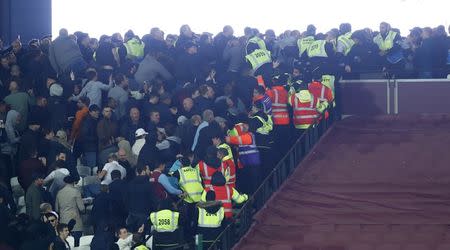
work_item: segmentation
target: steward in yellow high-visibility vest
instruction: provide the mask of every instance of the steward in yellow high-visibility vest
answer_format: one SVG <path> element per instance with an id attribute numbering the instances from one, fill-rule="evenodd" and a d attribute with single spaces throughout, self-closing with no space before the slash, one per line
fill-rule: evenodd
<path id="1" fill-rule="evenodd" d="M 275 165 L 275 155 L 272 147 L 274 142 L 273 137 L 271 133 L 273 129 L 273 122 L 271 116 L 264 113 L 263 110 L 263 106 L 260 102 L 256 102 L 252 107 L 252 116 L 249 117 L 249 131 L 254 132 L 255 136 L 256 145 L 260 153 L 262 161 L 262 179 L 264 179 L 272 170 Z"/>
<path id="2" fill-rule="evenodd" d="M 225 220 L 225 216 L 224 209 L 221 202 L 216 199 L 216 193 L 211 190 L 206 193 L 206 201 L 199 202 L 197 205 L 196 215 L 194 216 L 197 227 L 197 234 L 201 234 L 203 236 L 204 248 L 208 249 L 210 245 L 218 236 L 222 231 L 222 226 Z"/>
<path id="3" fill-rule="evenodd" d="M 338 37 L 337 41 L 337 45 L 336 52 L 341 54 L 345 56 L 348 54 L 355 43 L 352 39 L 351 24 L 347 23 L 341 23 L 339 29 L 339 33 L 342 34 Z"/>
<path id="4" fill-rule="evenodd" d="M 202 192 L 203 192 L 203 188 L 201 179 L 199 171 L 195 168 L 191 167 L 189 159 L 184 156 L 180 161 L 182 165 L 178 171 L 174 173 L 174 177 L 179 180 L 179 187 L 185 193 L 184 201 L 188 203 L 195 203 L 200 201 Z"/>
<path id="5" fill-rule="evenodd" d="M 149 217 L 150 221 L 153 226 L 155 232 L 153 236 L 153 245 L 152 249 L 162 249 L 172 247 L 176 247 L 181 245 L 183 238 L 179 229 L 180 221 L 180 213 L 175 210 L 171 202 L 169 199 L 160 201 L 158 211 L 151 213 Z"/>
<path id="6" fill-rule="evenodd" d="M 261 49 L 257 49 L 245 56 L 246 59 L 250 64 L 252 68 L 255 72 L 262 66 L 267 63 L 272 63 L 272 61 L 270 51 L 265 50 Z"/>
<path id="7" fill-rule="evenodd" d="M 194 235 L 194 230 L 190 221 L 190 220 L 195 212 L 195 204 L 201 200 L 201 196 L 204 190 L 201 179 L 198 169 L 191 167 L 191 163 L 188 157 L 184 157 L 180 159 L 181 168 L 175 172 L 174 172 L 173 176 L 179 180 L 179 185 L 180 189 L 184 192 L 184 197 L 182 205 L 183 207 L 183 211 L 187 219 L 183 226 L 185 235 L 192 236 Z"/>
<path id="8" fill-rule="evenodd" d="M 127 58 L 131 60 L 141 60 L 144 56 L 144 47 L 145 47 L 144 43 L 139 40 L 140 39 L 133 37 L 135 38 L 132 38 L 126 42 L 124 44 L 125 47 L 127 52 Z"/>
<path id="9" fill-rule="evenodd" d="M 398 34 L 397 32 L 393 31 L 388 23 L 382 22 L 380 25 L 380 33 L 376 36 L 373 38 L 373 42 L 378 45 L 379 49 L 383 52 L 387 52 L 389 50 L 393 48 L 395 40 Z"/>
<path id="10" fill-rule="evenodd" d="M 299 59 L 306 50 L 307 52 L 307 50 L 310 46 L 315 40 L 314 36 L 307 36 L 302 38 L 301 38 L 297 40 L 297 44 L 299 52 Z"/>
<path id="11" fill-rule="evenodd" d="M 247 55 L 252 52 L 248 49 L 249 44 L 253 44 L 257 45 L 259 49 L 263 50 L 267 50 L 266 45 L 263 39 L 260 38 L 256 35 L 252 37 L 247 41 L 246 48 L 246 55 Z"/>

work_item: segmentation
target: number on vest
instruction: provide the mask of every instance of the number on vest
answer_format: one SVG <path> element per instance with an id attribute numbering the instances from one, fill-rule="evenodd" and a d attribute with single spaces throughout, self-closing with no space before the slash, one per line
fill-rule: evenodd
<path id="1" fill-rule="evenodd" d="M 170 219 L 158 219 L 158 225 L 170 225 Z"/>

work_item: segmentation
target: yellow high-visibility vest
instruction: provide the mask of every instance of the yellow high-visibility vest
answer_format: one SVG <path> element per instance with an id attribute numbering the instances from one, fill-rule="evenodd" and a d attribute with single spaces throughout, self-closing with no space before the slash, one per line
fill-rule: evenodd
<path id="1" fill-rule="evenodd" d="M 224 208 L 222 207 L 214 214 L 209 213 L 203 208 L 198 207 L 198 227 L 209 228 L 219 228 L 224 218 Z"/>
<path id="2" fill-rule="evenodd" d="M 394 44 L 394 40 L 397 34 L 398 33 L 391 30 L 388 33 L 388 34 L 384 40 L 382 36 L 381 37 L 381 33 L 376 36 L 373 40 L 374 43 L 376 43 L 381 51 L 385 51 L 390 49 L 392 48 Z"/>
<path id="3" fill-rule="evenodd" d="M 230 160 L 228 159 L 233 159 L 233 156 L 231 148 L 228 144 L 224 143 L 221 144 L 216 147 L 220 149 L 221 148 L 226 149 L 228 154 L 225 157 L 224 155 L 223 161 Z"/>
<path id="4" fill-rule="evenodd" d="M 325 49 L 326 41 L 327 40 L 316 40 L 315 42 L 314 40 L 307 50 L 307 54 L 309 58 L 318 57 L 328 57 L 328 56 Z"/>
<path id="5" fill-rule="evenodd" d="M 252 67 L 253 70 L 255 71 L 263 65 L 267 63 L 271 63 L 272 62 L 270 52 L 266 50 L 261 49 L 257 49 L 250 54 L 245 57 L 250 63 Z"/>
<path id="6" fill-rule="evenodd" d="M 132 59 L 142 59 L 144 56 L 144 47 L 145 47 L 144 43 L 142 43 L 137 39 L 135 37 L 124 43 L 124 45 L 127 51 L 127 58 Z"/>
<path id="7" fill-rule="evenodd" d="M 189 167 L 183 167 L 178 170 L 180 175 L 179 184 L 180 188 L 186 193 L 189 195 L 184 198 L 184 202 L 185 201 L 189 203 L 195 203 L 199 201 L 200 201 L 203 190 L 203 188 L 199 171 L 195 168 Z"/>
<path id="8" fill-rule="evenodd" d="M 160 232 L 173 232 L 178 229 L 178 225 L 179 213 L 166 209 L 165 210 L 161 210 L 157 212 L 154 212 L 150 214 L 150 220 L 154 227 L 155 231 Z"/>
<path id="9" fill-rule="evenodd" d="M 349 32 L 343 35 L 339 36 L 338 41 L 342 43 L 343 44 L 345 48 L 344 51 L 344 55 L 347 55 L 350 51 L 352 47 L 355 43 L 354 42 L 351 38 L 352 34 L 353 33 Z"/>
<path id="10" fill-rule="evenodd" d="M 306 36 L 308 37 L 301 38 L 297 40 L 297 44 L 299 51 L 299 57 L 308 49 L 311 44 L 315 41 L 314 36 Z"/>
<path id="11" fill-rule="evenodd" d="M 254 116 L 254 118 L 257 118 L 263 125 L 255 131 L 258 133 L 264 135 L 268 135 L 273 129 L 273 123 L 272 119 L 270 115 L 268 115 L 268 117 L 267 121 L 262 118 L 263 117 L 258 116 Z"/>
<path id="12" fill-rule="evenodd" d="M 258 45 L 259 49 L 266 50 L 267 50 L 264 40 L 256 36 L 255 36 L 251 38 L 247 41 L 246 48 L 246 53 L 248 56 L 248 46 L 250 43 L 254 43 Z"/>

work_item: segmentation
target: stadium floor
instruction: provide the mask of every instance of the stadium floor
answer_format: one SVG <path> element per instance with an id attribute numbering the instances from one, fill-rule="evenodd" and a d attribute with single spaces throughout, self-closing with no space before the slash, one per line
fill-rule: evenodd
<path id="1" fill-rule="evenodd" d="M 252 228 L 234 249 L 313 250 L 426 250 L 431 249 L 450 250 L 450 115 L 412 115 L 410 116 L 391 116 L 371 118 L 351 117 L 339 122 L 321 140 L 314 149 L 282 187 L 256 216 Z"/>

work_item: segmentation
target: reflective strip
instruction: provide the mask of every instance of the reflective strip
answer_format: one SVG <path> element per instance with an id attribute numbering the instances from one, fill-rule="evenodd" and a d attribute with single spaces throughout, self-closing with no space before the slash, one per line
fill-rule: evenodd
<path id="1" fill-rule="evenodd" d="M 232 212 L 232 209 L 228 208 L 224 208 L 224 211 L 227 212 Z"/>
<path id="2" fill-rule="evenodd" d="M 277 114 L 272 116 L 275 118 L 288 118 L 288 114 Z"/>
<path id="3" fill-rule="evenodd" d="M 204 174 L 205 174 L 204 179 L 209 180 L 213 179 L 211 178 L 213 177 L 209 176 L 207 165 L 202 161 L 201 160 L 199 164 L 201 163 L 200 167 L 204 169 L 203 170 Z"/>
<path id="4" fill-rule="evenodd" d="M 325 86 L 322 85 L 320 98 L 323 99 L 324 99 L 325 90 Z"/>
<path id="5" fill-rule="evenodd" d="M 189 196 L 202 195 L 203 192 L 188 192 L 188 194 Z"/>
<path id="6" fill-rule="evenodd" d="M 274 90 L 275 98 L 275 103 L 279 103 L 279 99 L 278 90 L 274 89 L 273 92 Z"/>
<path id="7" fill-rule="evenodd" d="M 303 111 L 316 111 L 316 109 L 312 108 L 307 108 L 301 107 L 303 108 L 294 108 L 294 110 Z"/>
<path id="8" fill-rule="evenodd" d="M 320 116 L 318 115 L 298 115 L 294 117 L 300 119 L 305 118 L 316 118 Z"/>
<path id="9" fill-rule="evenodd" d="M 250 154 L 257 153 L 260 151 L 256 150 L 250 150 L 248 151 L 240 152 L 240 155 L 245 155 Z"/>
<path id="10" fill-rule="evenodd" d="M 239 134 L 238 139 L 238 143 L 242 145 L 243 144 L 241 136 Z"/>

